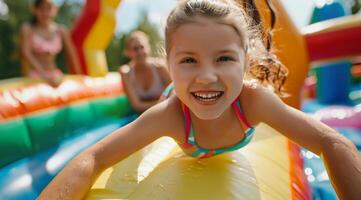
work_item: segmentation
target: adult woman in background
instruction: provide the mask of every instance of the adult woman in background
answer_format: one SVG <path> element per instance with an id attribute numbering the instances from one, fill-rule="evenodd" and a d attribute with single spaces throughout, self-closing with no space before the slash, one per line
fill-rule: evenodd
<path id="1" fill-rule="evenodd" d="M 68 30 L 64 27 L 53 20 L 57 13 L 57 8 L 52 0 L 34 0 L 31 10 L 33 17 L 30 23 L 26 23 L 22 26 L 20 44 L 22 56 L 28 68 L 25 72 L 26 75 L 32 78 L 40 78 L 44 79 L 53 86 L 56 86 L 60 84 L 62 80 L 63 74 L 58 68 L 55 61 L 56 57 L 65 46 L 66 53 L 70 56 L 69 61 L 74 65 L 79 65 L 79 62 L 76 56 L 75 50 L 70 38 Z"/>
<path id="2" fill-rule="evenodd" d="M 126 41 L 125 52 L 126 56 L 131 60 L 128 64 L 121 66 L 119 71 L 121 75 L 124 88 L 133 107 L 137 112 L 141 113 L 157 103 L 159 98 L 166 87 L 171 81 L 170 77 L 164 63 L 159 59 L 149 57 L 150 51 L 150 47 L 149 40 L 146 34 L 139 31 L 137 31 L 130 34 Z"/>

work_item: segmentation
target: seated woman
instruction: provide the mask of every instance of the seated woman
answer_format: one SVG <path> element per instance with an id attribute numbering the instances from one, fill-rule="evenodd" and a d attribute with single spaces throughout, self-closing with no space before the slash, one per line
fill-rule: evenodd
<path id="1" fill-rule="evenodd" d="M 171 81 L 170 77 L 164 63 L 154 58 L 149 58 L 150 48 L 149 41 L 147 35 L 139 30 L 130 34 L 126 41 L 125 52 L 126 56 L 132 60 L 129 63 L 120 67 L 120 72 L 124 89 L 133 107 L 137 112 L 141 113 L 157 103 L 159 98 L 166 87 Z"/>
<path id="2" fill-rule="evenodd" d="M 70 36 L 66 28 L 58 24 L 53 20 L 57 13 L 57 8 L 51 0 L 35 0 L 32 6 L 32 10 L 33 17 L 30 23 L 26 23 L 21 27 L 20 44 L 22 57 L 25 65 L 29 69 L 25 69 L 24 74 L 32 78 L 40 78 L 44 79 L 53 86 L 57 86 L 61 83 L 63 74 L 56 65 L 55 60 L 56 57 L 63 48 L 63 44 L 67 54 L 70 56 L 69 61 L 74 65 L 79 65 L 79 62 L 76 56 L 74 47 L 71 41 Z"/>

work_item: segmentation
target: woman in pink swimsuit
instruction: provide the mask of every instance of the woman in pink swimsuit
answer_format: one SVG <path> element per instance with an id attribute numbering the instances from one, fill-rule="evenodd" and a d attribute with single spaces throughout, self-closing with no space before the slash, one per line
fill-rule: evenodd
<path id="1" fill-rule="evenodd" d="M 79 63 L 76 56 L 74 47 L 70 39 L 68 31 L 62 26 L 52 20 L 56 16 L 57 8 L 51 0 L 35 0 L 32 8 L 33 18 L 30 23 L 24 24 L 21 29 L 21 53 L 24 60 L 29 69 L 24 70 L 24 74 L 32 78 L 40 78 L 44 79 L 53 86 L 57 86 L 61 83 L 63 74 L 56 66 L 55 59 L 64 46 L 67 53 L 70 57 L 70 60 L 73 65 L 78 65 Z"/>
<path id="2" fill-rule="evenodd" d="M 158 60 L 149 57 L 150 49 L 148 38 L 145 33 L 138 31 L 131 33 L 126 42 L 125 53 L 131 60 L 129 63 L 120 67 L 120 72 L 124 88 L 133 107 L 137 112 L 141 113 L 157 103 L 159 98 L 166 87 L 171 81 L 167 70 L 163 63 Z"/>

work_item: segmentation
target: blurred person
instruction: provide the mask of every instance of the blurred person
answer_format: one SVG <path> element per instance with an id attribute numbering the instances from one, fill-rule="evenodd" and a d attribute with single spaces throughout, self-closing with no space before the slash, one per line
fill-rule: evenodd
<path id="1" fill-rule="evenodd" d="M 149 57 L 150 53 L 150 46 L 148 37 L 144 32 L 136 31 L 129 35 L 126 41 L 124 54 L 131 60 L 128 64 L 121 66 L 119 70 L 122 78 L 123 86 L 132 106 L 137 112 L 141 113 L 157 103 L 159 98 L 166 87 L 171 81 L 170 77 L 163 61 L 159 59 Z"/>
<path id="2" fill-rule="evenodd" d="M 55 60 L 57 55 L 58 55 L 64 47 L 67 55 L 69 55 L 69 61 L 74 65 L 79 65 L 75 50 L 68 31 L 65 27 L 55 22 L 54 19 L 57 13 L 58 9 L 52 0 L 34 0 L 32 5 L 31 10 L 33 16 L 30 22 L 22 25 L 20 36 L 20 44 L 22 57 L 29 69 L 25 69 L 24 74 L 29 77 L 34 78 L 40 78 L 46 80 L 51 86 L 58 86 L 61 82 L 63 78 L 63 73 L 57 66 Z"/>

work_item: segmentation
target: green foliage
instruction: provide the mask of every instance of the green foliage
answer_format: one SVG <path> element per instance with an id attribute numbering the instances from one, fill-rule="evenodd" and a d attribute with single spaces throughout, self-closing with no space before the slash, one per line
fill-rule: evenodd
<path id="1" fill-rule="evenodd" d="M 159 28 L 155 25 L 150 22 L 147 13 L 143 12 L 141 16 L 137 27 L 136 27 L 128 33 L 123 34 L 119 36 L 115 36 L 108 47 L 106 51 L 107 58 L 109 69 L 109 71 L 117 71 L 120 66 L 129 62 L 129 59 L 125 57 L 124 53 L 125 45 L 125 41 L 131 31 L 132 32 L 138 30 L 142 31 L 148 35 L 150 41 L 152 56 L 157 57 L 162 56 L 161 50 L 162 44 L 163 39 L 161 37 L 159 33 Z"/>
<path id="2" fill-rule="evenodd" d="M 27 1 L 23 0 L 6 0 L 2 1 L 7 5 L 9 11 L 7 15 L 0 18 L 0 79 L 5 78 L 12 77 L 20 75 L 20 60 L 18 47 L 19 41 L 18 33 L 22 23 L 30 18 L 29 7 Z"/>
<path id="3" fill-rule="evenodd" d="M 61 24 L 65 25 L 70 28 L 72 26 L 73 22 L 75 22 L 78 16 L 79 16 L 83 6 L 83 3 L 78 2 L 73 0 L 64 0 L 64 1 L 60 7 L 59 6 L 58 14 L 55 20 L 56 21 Z"/>
<path id="4" fill-rule="evenodd" d="M 354 0 L 353 4 L 352 5 L 351 10 L 352 14 L 355 14 L 359 12 L 361 8 L 361 5 L 360 0 Z"/>
<path id="5" fill-rule="evenodd" d="M 63 4 L 59 7 L 58 14 L 55 20 L 57 22 L 63 25 L 64 25 L 70 29 L 73 23 L 79 15 L 82 8 L 82 3 L 68 0 L 64 0 Z M 57 65 L 64 73 L 68 73 L 67 61 L 65 56 L 65 52 L 63 51 L 57 56 L 56 61 Z"/>
<path id="6" fill-rule="evenodd" d="M 127 35 L 128 34 L 124 34 L 120 36 L 115 36 L 111 41 L 107 49 L 106 50 L 106 54 L 108 65 L 109 71 L 117 71 L 119 67 L 120 66 L 124 64 L 129 62 L 129 59 L 124 55 L 125 43 L 125 42 Z"/>

